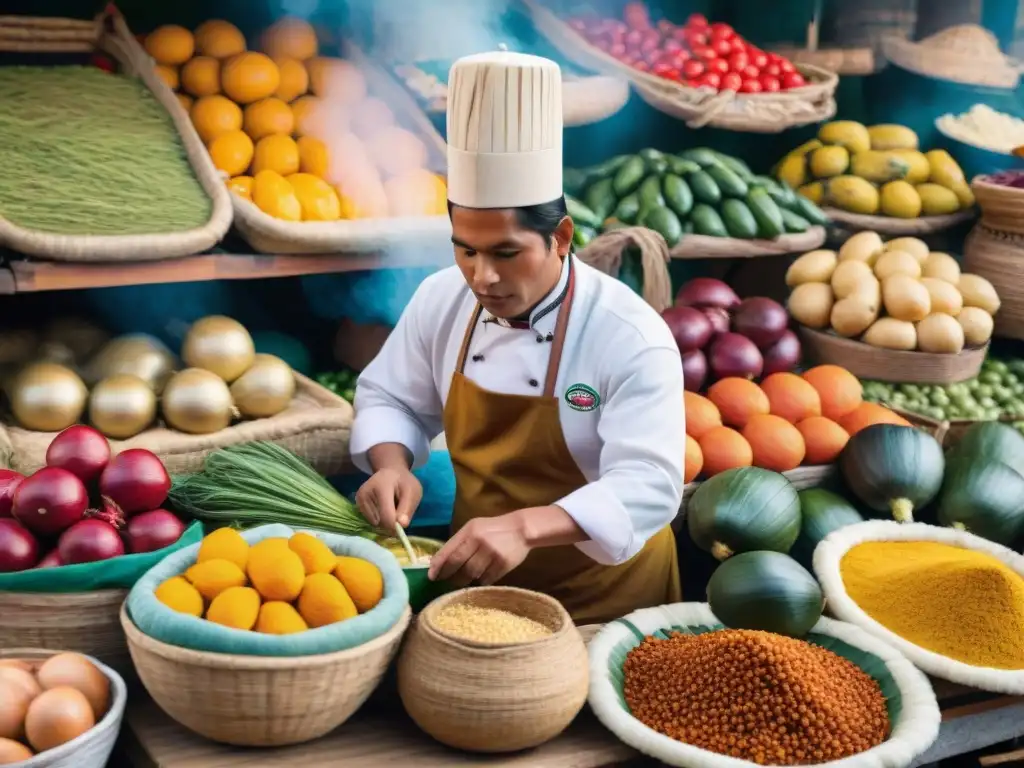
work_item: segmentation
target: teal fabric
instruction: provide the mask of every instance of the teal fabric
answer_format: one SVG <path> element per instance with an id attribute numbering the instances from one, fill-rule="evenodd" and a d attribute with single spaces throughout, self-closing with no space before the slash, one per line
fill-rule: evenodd
<path id="1" fill-rule="evenodd" d="M 145 634 L 164 643 L 195 650 L 229 654 L 261 656 L 302 656 L 329 653 L 356 647 L 378 637 L 393 627 L 402 615 L 409 602 L 408 583 L 396 559 L 382 547 L 365 539 L 313 531 L 306 531 L 321 539 L 337 554 L 362 558 L 376 565 L 384 577 L 384 596 L 378 605 L 366 613 L 345 621 L 291 635 L 277 636 L 229 628 L 174 611 L 157 600 L 153 591 L 166 580 L 181 574 L 195 563 L 199 547 L 198 543 L 173 554 L 154 567 L 139 580 L 129 595 L 127 605 L 129 614 L 137 627 Z M 274 537 L 288 538 L 297 531 L 281 524 L 272 524 L 240 532 L 250 544 Z"/>
<path id="2" fill-rule="evenodd" d="M 163 549 L 147 553 L 131 554 L 100 562 L 69 565 L 59 567 L 0 574 L 0 591 L 42 593 L 63 593 L 82 592 L 113 588 L 130 589 L 148 571 L 167 557 L 186 547 L 197 546 L 203 537 L 202 523 L 193 522 L 175 543 Z"/>

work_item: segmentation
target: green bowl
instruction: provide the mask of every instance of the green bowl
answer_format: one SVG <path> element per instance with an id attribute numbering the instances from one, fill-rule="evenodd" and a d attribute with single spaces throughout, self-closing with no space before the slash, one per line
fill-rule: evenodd
<path id="1" fill-rule="evenodd" d="M 446 582 L 435 582 L 428 579 L 429 564 L 417 565 L 404 565 L 399 560 L 408 584 L 410 605 L 413 612 L 418 612 L 436 598 L 453 590 L 453 586 Z M 435 539 L 413 536 L 408 536 L 409 542 L 416 549 L 433 556 L 445 543 Z M 376 534 L 373 539 L 376 543 L 395 554 L 404 552 L 404 548 L 397 538 Z"/>

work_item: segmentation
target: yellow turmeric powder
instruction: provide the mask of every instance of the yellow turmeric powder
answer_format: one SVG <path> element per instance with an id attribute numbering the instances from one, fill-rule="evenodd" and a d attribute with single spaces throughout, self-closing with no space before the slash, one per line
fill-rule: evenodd
<path id="1" fill-rule="evenodd" d="M 852 548 L 842 558 L 840 570 L 847 594 L 867 614 L 894 633 L 925 649 L 969 665 L 1010 670 L 1024 669 L 1024 578 L 993 556 L 964 548 L 928 541 L 865 542 Z"/>

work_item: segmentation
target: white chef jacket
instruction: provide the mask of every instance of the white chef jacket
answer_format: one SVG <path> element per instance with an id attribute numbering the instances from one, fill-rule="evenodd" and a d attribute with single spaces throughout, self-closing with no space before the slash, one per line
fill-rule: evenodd
<path id="1" fill-rule="evenodd" d="M 624 562 L 639 552 L 648 539 L 671 522 L 680 508 L 684 483 L 685 423 L 681 356 L 669 330 L 658 314 L 624 284 L 573 258 L 575 293 L 555 388 L 562 430 L 570 451 L 588 484 L 555 503 L 571 516 L 590 539 L 576 546 L 597 562 L 610 565 Z M 369 474 L 368 449 L 390 441 L 404 445 L 414 457 L 414 468 L 429 458 L 430 442 L 443 430 L 443 411 L 466 329 L 477 302 L 456 265 L 429 276 L 420 286 L 378 355 L 361 374 L 356 387 L 350 449 L 355 465 Z M 531 329 L 501 327 L 486 311 L 481 313 L 467 353 L 464 374 L 483 388 L 500 393 L 542 396 L 551 345 L 545 338 L 553 332 L 568 276 L 568 257 L 557 286 L 530 316 Z M 575 410 L 564 397 L 567 389 L 580 383 L 598 392 L 599 405 L 591 411 Z"/>

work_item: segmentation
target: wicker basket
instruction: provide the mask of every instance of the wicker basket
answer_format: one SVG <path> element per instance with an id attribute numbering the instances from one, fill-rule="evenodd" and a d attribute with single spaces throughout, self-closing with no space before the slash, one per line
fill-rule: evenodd
<path id="1" fill-rule="evenodd" d="M 995 231 L 980 224 L 975 226 L 965 242 L 963 262 L 965 271 L 980 275 L 993 283 L 1000 300 L 1000 308 L 995 317 L 994 334 L 1000 337 L 1024 340 L 1024 284 L 1020 278 L 1024 267 L 1024 235 Z"/>
<path id="2" fill-rule="evenodd" d="M 1020 78 L 1020 63 L 1002 54 L 996 36 L 979 25 L 965 24 L 951 27 L 918 42 L 913 42 L 903 37 L 893 36 L 882 40 L 882 47 L 887 60 L 903 69 L 931 78 L 942 79 L 964 84 L 1010 89 L 1016 88 Z"/>
<path id="3" fill-rule="evenodd" d="M 558 736 L 573 720 L 585 703 L 588 689 L 588 660 L 584 642 L 565 609 L 551 597 L 526 590 L 503 587 L 483 587 L 457 591 L 433 601 L 419 616 L 400 657 L 398 669 L 399 692 L 406 710 L 421 729 L 445 745 L 468 751 L 493 753 L 511 752 L 538 746 Z M 478 606 L 502 609 L 539 621 L 555 631 L 551 637 L 516 645 L 482 645 L 452 638 L 436 628 L 434 621 L 439 612 L 452 603 L 467 603 Z"/>
<path id="4" fill-rule="evenodd" d="M 144 448 L 158 454 L 170 474 L 187 474 L 199 471 L 204 464 L 206 456 L 215 450 L 233 445 L 258 441 L 271 441 L 291 451 L 312 464 L 316 470 L 327 477 L 351 469 L 348 444 L 353 415 L 353 408 L 347 401 L 306 377 L 296 373 L 297 384 L 296 395 L 288 409 L 273 417 L 242 422 L 216 433 L 205 435 L 190 435 L 161 427 L 151 429 L 125 441 L 110 441 L 115 454 L 131 448 Z M 7 434 L 13 448 L 12 468 L 24 474 L 30 474 L 45 464 L 45 453 L 55 433 L 34 432 L 7 425 Z"/>
<path id="5" fill-rule="evenodd" d="M 24 229 L 0 217 L 0 244 L 42 259 L 71 262 L 136 262 L 187 256 L 209 249 L 222 239 L 231 225 L 232 211 L 230 195 L 186 113 L 175 96 L 154 71 L 152 62 L 129 30 L 122 16 L 111 5 L 93 21 L 68 19 L 0 16 L 0 51 L 34 53 L 90 53 L 99 50 L 116 59 L 123 71 L 140 79 L 171 116 L 195 175 L 212 202 L 211 218 L 205 225 L 188 231 L 139 235 L 61 235 Z"/>
<path id="6" fill-rule="evenodd" d="M 714 92 L 710 89 L 691 88 L 629 67 L 591 44 L 536 0 L 523 0 L 538 30 L 557 46 L 564 56 L 577 65 L 610 75 L 628 79 L 642 99 L 655 109 L 685 121 L 690 129 L 711 126 L 730 130 L 760 133 L 777 133 L 793 127 L 817 123 L 831 118 L 836 112 L 834 93 L 839 80 L 835 73 L 810 65 L 799 65 L 799 69 L 808 81 L 806 86 L 779 93 L 738 95 L 731 91 Z"/>
<path id="7" fill-rule="evenodd" d="M 799 490 L 824 486 L 836 477 L 837 473 L 835 465 L 827 465 L 805 466 L 781 473 Z M 701 484 L 698 480 L 685 485 L 681 513 L 673 523 L 674 527 L 684 518 L 687 504 L 690 498 Z"/>
<path id="8" fill-rule="evenodd" d="M 946 449 L 959 442 L 968 429 L 979 423 L 987 423 L 975 420 L 959 419 L 939 421 L 923 415 L 902 409 L 886 403 L 885 405 L 912 424 L 935 437 Z M 997 420 L 1010 425 L 1019 419 L 1005 416 Z"/>
<path id="9" fill-rule="evenodd" d="M 972 219 L 978 213 L 974 209 L 964 210 L 952 214 L 937 216 L 927 216 L 910 219 L 906 219 L 884 216 L 855 214 L 829 207 L 823 209 L 835 225 L 854 232 L 863 230 L 874 231 L 884 236 L 898 237 L 903 236 L 921 236 L 944 231 Z"/>
<path id="10" fill-rule="evenodd" d="M 981 212 L 980 224 L 990 229 L 1005 233 L 1024 235 L 1024 189 L 991 183 L 988 176 L 982 175 L 972 179 L 971 186 Z"/>
<path id="11" fill-rule="evenodd" d="M 118 673 L 93 657 L 89 659 L 109 679 L 111 691 L 111 699 L 108 711 L 93 728 L 80 736 L 56 748 L 43 752 L 28 760 L 17 763 L 18 768 L 103 768 L 107 765 L 119 734 L 127 700 L 127 689 L 124 681 Z M 19 647 L 1 647 L 0 659 L 18 659 L 33 663 L 43 661 L 61 651 Z"/>
<path id="12" fill-rule="evenodd" d="M 671 257 L 675 259 L 741 258 L 754 258 L 768 256 L 775 256 L 812 251 L 822 246 L 826 238 L 825 227 L 813 226 L 806 232 L 798 234 L 786 234 L 771 240 L 757 239 L 748 240 L 697 235 L 685 235 L 676 246 L 671 249 Z"/>
<path id="13" fill-rule="evenodd" d="M 0 592 L 0 649 L 15 647 L 51 648 L 78 652 L 97 658 L 122 673 L 130 673 L 132 664 L 118 616 L 128 590 L 111 589 L 89 592 L 58 594 Z"/>
<path id="14" fill-rule="evenodd" d="M 239 746 L 271 747 L 303 743 L 321 737 L 346 722 L 362 705 L 378 685 L 398 649 L 411 615 L 408 609 L 391 629 L 374 640 L 352 649 L 321 655 L 287 658 L 230 655 L 189 650 L 159 642 L 141 633 L 122 608 L 120 618 L 135 667 L 149 695 L 169 716 L 184 727 L 214 741 Z"/>
<path id="15" fill-rule="evenodd" d="M 987 354 L 988 344 L 977 348 L 967 348 L 958 354 L 936 354 L 913 351 L 900 351 L 873 347 L 856 340 L 849 339 L 799 326 L 798 330 L 806 357 L 818 364 L 833 364 L 842 366 L 859 378 L 896 383 L 946 384 L 960 382 L 976 377 Z"/>

